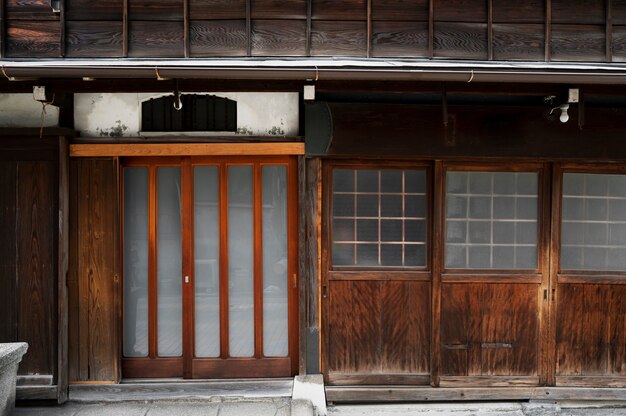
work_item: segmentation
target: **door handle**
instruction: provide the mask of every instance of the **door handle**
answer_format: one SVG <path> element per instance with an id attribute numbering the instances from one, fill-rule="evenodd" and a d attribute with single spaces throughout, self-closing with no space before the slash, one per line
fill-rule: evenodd
<path id="1" fill-rule="evenodd" d="M 188 275 L 187 275 L 185 276 L 184 277 L 184 281 L 187 285 L 189 283 L 190 279 Z"/>

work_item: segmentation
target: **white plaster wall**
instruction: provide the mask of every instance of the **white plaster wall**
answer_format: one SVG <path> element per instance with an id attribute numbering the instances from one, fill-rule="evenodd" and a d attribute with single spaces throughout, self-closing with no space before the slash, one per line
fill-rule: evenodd
<path id="1" fill-rule="evenodd" d="M 42 103 L 34 100 L 32 94 L 29 93 L 25 94 L 0 94 L 0 127 L 41 127 L 42 123 Z M 59 108 L 48 104 L 45 108 L 45 113 L 43 123 L 44 127 L 54 127 L 58 126 L 59 112 Z"/>
<path id="2" fill-rule="evenodd" d="M 118 136 L 137 136 L 141 134 L 141 102 L 153 98 L 170 94 L 104 93 L 75 94 L 75 109 L 74 113 L 75 127 L 83 136 L 93 137 Z M 298 132 L 299 114 L 298 93 L 212 93 L 210 94 L 237 101 L 237 119 L 238 133 L 195 133 L 175 134 L 192 136 L 205 135 L 233 135 L 237 134 L 265 136 L 296 136 Z"/>

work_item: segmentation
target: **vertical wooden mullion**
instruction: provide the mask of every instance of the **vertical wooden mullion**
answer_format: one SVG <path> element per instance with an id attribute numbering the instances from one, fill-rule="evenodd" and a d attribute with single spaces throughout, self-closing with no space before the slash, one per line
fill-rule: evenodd
<path id="1" fill-rule="evenodd" d="M 60 17 L 59 21 L 60 27 L 60 57 L 65 57 L 66 51 L 66 23 L 65 10 L 66 0 L 60 0 Z"/>
<path id="2" fill-rule="evenodd" d="M 63 402 L 67 400 L 68 373 L 68 328 L 69 324 L 68 317 L 68 288 L 67 284 L 69 261 L 69 162 L 67 137 L 60 136 L 59 142 L 58 213 L 58 263 L 57 282 L 58 304 L 57 308 L 58 324 L 57 390 L 58 401 Z"/>
<path id="3" fill-rule="evenodd" d="M 251 35 L 252 37 L 251 28 L 251 0 L 246 0 L 246 28 L 247 50 L 247 56 L 249 57 L 251 56 L 252 42 Z"/>
<path id="4" fill-rule="evenodd" d="M 306 56 L 311 56 L 311 38 L 312 16 L 312 0 L 307 0 L 307 6 L 306 25 L 306 29 L 305 50 Z M 5 0 L 0 0 L 1 2 Z"/>
<path id="5" fill-rule="evenodd" d="M 253 210 L 254 268 L 254 329 L 255 351 L 255 358 L 263 358 L 263 258 L 262 235 L 262 166 L 258 163 L 253 164 Z"/>
<path id="6" fill-rule="evenodd" d="M 539 345 L 539 373 L 540 385 L 545 385 L 548 379 L 548 371 L 551 353 L 550 346 L 550 281 L 551 271 L 550 267 L 551 255 L 551 187 L 552 177 L 549 164 L 545 163 L 540 173 L 541 185 L 540 202 L 541 200 L 539 220 L 540 218 L 539 230 L 541 230 L 539 237 L 541 251 L 539 253 L 540 268 L 542 276 L 542 282 L 539 287 L 538 293 L 539 317 L 540 324 Z"/>
<path id="7" fill-rule="evenodd" d="M 434 55 L 434 0 L 429 0 L 429 6 L 428 29 L 428 56 L 433 59 Z"/>
<path id="8" fill-rule="evenodd" d="M 367 0 L 367 58 L 371 58 L 372 28 L 372 0 Z"/>
<path id="9" fill-rule="evenodd" d="M 613 36 L 612 10 L 612 0 L 606 0 L 606 60 L 608 62 L 612 62 L 613 58 L 612 50 Z"/>
<path id="10" fill-rule="evenodd" d="M 157 201 L 157 178 L 155 165 L 149 165 L 149 202 L 148 206 L 149 214 L 148 243 L 148 303 L 149 325 L 149 358 L 155 358 L 158 356 L 157 329 L 157 322 L 158 318 L 157 309 L 157 235 L 157 216 L 158 212 Z"/>
<path id="11" fill-rule="evenodd" d="M 181 174 L 182 213 L 182 271 L 183 307 L 183 378 L 192 378 L 192 362 L 194 355 L 195 335 L 194 331 L 195 325 L 194 321 L 195 319 L 194 313 L 195 309 L 194 284 L 195 280 L 194 268 L 193 223 L 193 200 L 194 196 L 193 175 L 193 169 L 189 156 L 182 159 Z M 185 280 L 189 276 L 189 283 Z"/>
<path id="12" fill-rule="evenodd" d="M 229 263 L 228 246 L 228 165 L 224 164 L 219 164 L 219 219 L 220 223 L 219 236 L 219 278 L 220 282 L 219 286 L 220 296 L 220 356 L 223 360 L 229 357 L 229 318 L 228 313 L 229 299 L 228 284 L 229 278 L 228 267 Z"/>
<path id="13" fill-rule="evenodd" d="M 440 330 L 441 312 L 441 273 L 443 269 L 443 223 L 445 219 L 443 216 L 444 198 L 444 171 L 442 161 L 436 160 L 434 166 L 434 170 L 432 184 L 429 184 L 432 194 L 433 208 L 432 213 L 429 213 L 431 217 L 432 240 L 432 292 L 431 313 L 432 317 L 431 336 L 431 386 L 438 387 L 440 382 L 441 362 L 441 334 Z"/>
<path id="14" fill-rule="evenodd" d="M 487 5 L 488 9 L 488 60 L 494 60 L 493 49 L 493 0 L 489 0 Z"/>
<path id="15" fill-rule="evenodd" d="M 292 168 L 293 163 L 289 164 L 287 171 L 287 180 L 288 260 L 288 277 L 297 272 L 299 278 L 294 288 L 288 287 L 289 332 L 289 354 L 293 362 L 297 351 L 299 356 L 298 365 L 298 374 L 303 375 L 307 374 L 307 362 L 306 358 L 307 344 L 307 328 L 314 327 L 308 323 L 311 308 L 317 299 L 310 299 L 311 291 L 308 283 L 313 279 L 313 275 L 308 273 L 311 262 L 318 256 L 307 258 L 307 253 L 309 246 L 309 242 L 307 238 L 308 220 L 310 213 L 307 203 L 308 190 L 307 183 L 307 163 L 304 156 L 298 156 L 296 168 Z M 292 348 L 292 341 L 298 333 L 298 345 Z M 296 320 L 300 330 L 292 331 L 292 324 Z M 292 371 L 296 367 L 292 365 Z M 294 228 L 293 222 L 297 223 Z M 298 314 L 293 314 L 292 310 Z"/>
<path id="16" fill-rule="evenodd" d="M 5 49 L 6 51 L 6 0 L 0 0 L 0 58 L 5 58 L 6 54 Z"/>
<path id="17" fill-rule="evenodd" d="M 551 219 L 549 257 L 549 281 L 546 296 L 546 300 L 549 306 L 547 351 L 546 356 L 546 384 L 553 387 L 556 383 L 556 328 L 558 289 L 558 278 L 560 247 L 560 231 L 562 178 L 563 172 L 560 164 L 555 164 L 552 170 L 551 188 Z"/>
<path id="18" fill-rule="evenodd" d="M 123 51 L 122 53 L 123 57 L 128 57 L 129 41 L 129 0 L 123 0 Z"/>
<path id="19" fill-rule="evenodd" d="M 546 11 L 545 22 L 545 40 L 544 47 L 545 61 L 550 63 L 551 59 L 551 44 L 552 14 L 551 0 L 546 0 L 546 8 L 545 13 Z"/>
<path id="20" fill-rule="evenodd" d="M 183 0 L 183 6 L 184 10 L 183 11 L 184 17 L 183 15 L 184 31 L 184 57 L 189 59 L 190 53 L 190 48 L 189 29 L 190 31 L 189 24 L 190 24 L 189 19 L 189 0 Z"/>
<path id="21" fill-rule="evenodd" d="M 115 156 L 114 160 L 116 196 L 115 207 L 116 211 L 114 215 L 116 223 L 114 234 L 114 238 L 117 244 L 117 249 L 113 250 L 114 262 L 114 283 L 115 287 L 114 291 L 115 319 L 114 329 L 116 336 L 115 344 L 117 348 L 114 352 L 115 361 L 114 366 L 114 382 L 118 383 L 121 378 L 121 351 L 123 351 L 123 331 L 123 314 L 122 310 L 123 306 L 123 289 L 121 275 L 122 277 L 123 253 L 123 185 L 121 178 L 120 158 Z"/>

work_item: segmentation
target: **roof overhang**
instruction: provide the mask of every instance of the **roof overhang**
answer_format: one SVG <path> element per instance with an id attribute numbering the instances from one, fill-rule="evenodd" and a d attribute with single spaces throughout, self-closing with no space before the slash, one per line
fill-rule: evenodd
<path id="1" fill-rule="evenodd" d="M 408 60 L 356 59 L 261 59 L 251 58 L 246 59 L 219 59 L 153 60 L 116 59 L 78 60 L 68 59 L 0 60 L 1 75 L 8 79 L 17 81 L 42 78 L 91 79 L 133 78 L 138 79 L 220 79 L 243 80 L 340 81 L 400 81 L 510 83 L 600 84 L 626 85 L 626 64 L 512 62 Z"/>

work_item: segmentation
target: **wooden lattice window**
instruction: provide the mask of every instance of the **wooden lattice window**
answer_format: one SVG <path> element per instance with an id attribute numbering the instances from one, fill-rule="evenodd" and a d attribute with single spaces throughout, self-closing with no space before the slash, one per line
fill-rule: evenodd
<path id="1" fill-rule="evenodd" d="M 209 95 L 187 94 L 181 96 L 182 107 L 179 111 L 174 108 L 174 96 L 165 96 L 144 101 L 142 105 L 142 132 L 174 132 L 197 131 L 229 131 L 233 132 L 237 130 L 237 105 L 236 101 L 225 98 Z"/>

